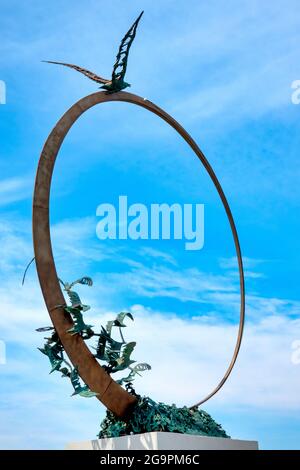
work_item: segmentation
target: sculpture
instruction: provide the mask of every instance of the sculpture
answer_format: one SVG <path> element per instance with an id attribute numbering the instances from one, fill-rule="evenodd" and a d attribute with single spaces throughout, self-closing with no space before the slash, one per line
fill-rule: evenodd
<path id="1" fill-rule="evenodd" d="M 212 167 L 191 136 L 171 116 L 154 104 L 138 96 L 122 91 L 128 84 L 124 81 L 129 49 L 134 39 L 141 14 L 123 39 L 119 50 L 111 81 L 104 81 L 90 72 L 70 64 L 62 64 L 80 71 L 94 80 L 101 83 L 106 91 L 92 94 L 80 100 L 67 111 L 50 134 L 43 148 L 37 172 L 33 204 L 33 230 L 34 248 L 37 272 L 47 308 L 55 329 L 41 350 L 50 360 L 51 372 L 58 370 L 71 380 L 75 393 L 85 397 L 94 396 L 108 408 L 107 417 L 99 435 L 114 433 L 137 432 L 144 430 L 175 430 L 179 432 L 209 432 L 202 429 L 209 429 L 212 435 L 224 435 L 224 431 L 206 414 L 196 409 L 219 391 L 228 378 L 234 366 L 241 345 L 245 313 L 245 298 L 243 264 L 237 231 L 229 205 L 220 183 Z M 205 168 L 215 187 L 224 207 L 233 237 L 238 262 L 240 286 L 240 317 L 239 328 L 235 347 L 231 361 L 224 375 L 212 392 L 189 408 L 178 408 L 154 402 L 149 398 L 140 396 L 135 392 L 132 383 L 136 375 L 151 368 L 148 364 L 143 363 L 133 366 L 131 356 L 136 343 L 126 343 L 122 335 L 125 318 L 133 319 L 128 312 L 123 312 L 98 333 L 94 332 L 92 325 L 86 324 L 83 316 L 89 307 L 82 303 L 77 293 L 71 290 L 76 283 L 92 286 L 91 278 L 84 277 L 70 284 L 64 283 L 58 278 L 52 252 L 50 233 L 49 210 L 49 199 L 52 175 L 56 158 L 63 140 L 74 123 L 84 112 L 97 104 L 114 101 L 130 103 L 142 107 L 158 116 L 175 129 L 191 148 Z M 88 349 L 85 342 L 94 336 L 99 336 L 95 355 Z M 129 368 L 129 374 L 118 381 L 112 379 L 111 374 Z M 111 334 L 114 327 L 119 327 L 121 341 L 112 338 Z M 60 285 L 71 300 L 71 305 L 67 305 Z M 73 366 L 66 361 L 64 352 L 68 355 Z M 106 362 L 102 367 L 98 360 Z M 79 376 L 83 381 L 84 385 L 80 384 Z"/>
<path id="2" fill-rule="evenodd" d="M 48 63 L 62 65 L 73 69 L 83 74 L 92 80 L 103 85 L 100 88 L 107 90 L 110 93 L 114 93 L 122 90 L 132 85 L 124 81 L 126 71 L 129 52 L 130 48 L 135 37 L 138 24 L 143 14 L 143 10 L 139 16 L 125 35 L 122 40 L 116 57 L 116 61 L 113 67 L 112 75 L 111 79 L 106 79 L 99 76 L 88 70 L 73 64 L 66 63 L 62 62 L 52 61 L 43 61 Z"/>
<path id="3" fill-rule="evenodd" d="M 89 339 L 94 336 L 98 337 L 94 357 L 101 362 L 107 363 L 102 366 L 109 375 L 128 369 L 129 374 L 116 381 L 121 385 L 125 384 L 125 390 L 137 398 L 137 402 L 130 416 L 123 420 L 115 416 L 112 412 L 108 411 L 100 426 L 99 438 L 106 437 L 115 437 L 129 434 L 156 431 L 164 431 L 220 437 L 229 437 L 219 424 L 218 424 L 205 412 L 196 408 L 190 409 L 186 407 L 178 408 L 174 405 L 168 405 L 156 402 L 148 397 L 142 397 L 136 393 L 133 384 L 136 375 L 151 369 L 150 365 L 146 363 L 137 363 L 131 357 L 137 342 L 126 342 L 121 329 L 126 328 L 125 319 L 135 320 L 130 312 L 120 312 L 115 319 L 107 323 L 106 327 L 101 327 L 100 333 L 96 333 L 91 325 L 87 325 L 83 319 L 83 314 L 89 310 L 90 306 L 83 304 L 77 292 L 73 291 L 73 286 L 77 284 L 92 286 L 93 282 L 91 278 L 86 276 L 69 284 L 60 280 L 72 305 L 61 306 L 72 315 L 74 322 L 74 327 L 66 331 L 70 335 L 79 335 L 84 339 Z M 43 327 L 37 329 L 38 332 L 52 331 L 51 337 L 47 338 L 43 348 L 38 348 L 43 354 L 47 355 L 51 365 L 50 373 L 56 371 L 61 373 L 63 377 L 69 378 L 74 390 L 71 396 L 77 395 L 87 398 L 95 397 L 99 394 L 89 389 L 88 385 L 81 383 L 77 365 L 73 367 L 65 358 L 63 345 L 53 327 Z M 114 328 L 118 328 L 121 341 L 117 341 L 111 336 Z"/>

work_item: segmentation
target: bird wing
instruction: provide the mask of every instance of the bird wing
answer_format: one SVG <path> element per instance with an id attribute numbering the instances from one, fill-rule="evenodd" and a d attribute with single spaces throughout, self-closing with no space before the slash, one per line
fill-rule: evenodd
<path id="1" fill-rule="evenodd" d="M 122 327 L 126 327 L 126 325 L 124 324 L 124 320 L 127 316 L 128 317 L 133 321 L 134 319 L 131 313 L 129 312 L 122 312 L 118 314 L 114 322 L 114 326 Z"/>
<path id="2" fill-rule="evenodd" d="M 126 344 L 123 350 L 122 356 L 117 360 L 118 365 L 116 369 L 118 370 L 122 370 L 127 368 L 131 363 L 135 362 L 130 359 L 130 357 L 136 345 L 136 342 L 131 342 Z"/>
<path id="3" fill-rule="evenodd" d="M 92 80 L 98 83 L 105 84 L 109 83 L 111 81 L 101 77 L 88 70 L 83 68 L 76 65 L 61 62 L 51 61 L 42 61 L 44 62 L 52 64 L 56 64 L 65 66 L 73 69 L 83 74 Z"/>
<path id="4" fill-rule="evenodd" d="M 85 276 L 79 279 L 78 279 L 70 284 L 70 289 L 75 285 L 79 283 L 79 284 L 91 286 L 93 285 L 93 280 L 89 277 Z"/>
<path id="5" fill-rule="evenodd" d="M 54 328 L 50 326 L 46 326 L 48 327 L 44 327 L 38 328 L 34 331 L 40 332 L 44 332 L 52 330 L 54 330 Z"/>
<path id="6" fill-rule="evenodd" d="M 123 38 L 119 47 L 118 53 L 116 57 L 116 61 L 113 67 L 112 78 L 112 82 L 120 80 L 124 80 L 125 73 L 126 73 L 128 57 L 130 48 L 133 41 L 135 37 L 138 24 L 144 12 L 142 11 L 138 18 L 136 20 L 131 27 L 127 32 Z"/>
<path id="7" fill-rule="evenodd" d="M 97 358 L 102 360 L 106 360 L 106 353 L 105 355 L 106 343 L 107 339 L 105 335 L 104 336 L 102 332 L 101 333 L 98 340 L 96 348 L 96 354 Z"/>
<path id="8" fill-rule="evenodd" d="M 80 298 L 77 292 L 71 290 L 67 290 L 67 294 L 69 298 L 73 308 L 74 306 L 75 308 L 82 305 L 81 299 Z"/>
<path id="9" fill-rule="evenodd" d="M 112 351 L 120 351 L 122 347 L 124 344 L 123 342 L 119 342 L 112 339 L 110 335 L 105 329 L 106 328 L 102 327 L 101 334 L 102 337 L 105 338 L 106 342 L 108 343 L 109 347 Z"/>

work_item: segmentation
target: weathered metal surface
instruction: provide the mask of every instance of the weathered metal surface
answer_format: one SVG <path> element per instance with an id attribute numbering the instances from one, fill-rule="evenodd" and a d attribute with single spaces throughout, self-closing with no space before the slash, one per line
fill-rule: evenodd
<path id="1" fill-rule="evenodd" d="M 63 308 L 55 307 L 65 303 L 57 275 L 52 251 L 49 222 L 49 199 L 52 175 L 56 158 L 63 141 L 68 132 L 77 119 L 86 111 L 97 104 L 114 101 L 125 102 L 140 106 L 157 115 L 165 121 L 178 132 L 196 154 L 204 166 L 215 186 L 222 202 L 231 228 L 238 262 L 240 286 L 240 319 L 238 333 L 234 352 L 230 363 L 223 377 L 214 390 L 192 407 L 200 405 L 218 392 L 227 380 L 235 364 L 241 344 L 244 324 L 245 308 L 245 297 L 243 268 L 241 252 L 237 233 L 233 217 L 228 203 L 222 188 L 210 164 L 196 143 L 180 124 L 164 111 L 151 102 L 136 95 L 125 92 L 112 93 L 98 92 L 85 97 L 72 106 L 59 121 L 47 139 L 40 158 L 36 179 L 33 204 L 33 230 L 34 248 L 37 270 L 46 305 L 53 323 L 66 352 L 73 364 L 78 367 L 79 374 L 90 389 L 97 393 L 97 396 L 105 406 L 117 416 L 122 417 L 128 413 L 137 399 L 129 394 L 109 376 L 97 362 L 81 337 L 77 335 L 72 336 L 66 332 L 74 326 L 70 316 Z"/>

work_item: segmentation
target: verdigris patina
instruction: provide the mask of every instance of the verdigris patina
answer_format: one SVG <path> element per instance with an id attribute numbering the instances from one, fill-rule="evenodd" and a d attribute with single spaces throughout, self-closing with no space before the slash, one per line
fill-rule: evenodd
<path id="1" fill-rule="evenodd" d="M 119 385 L 124 385 L 127 392 L 136 397 L 136 403 L 130 415 L 125 420 L 108 411 L 100 426 L 99 438 L 111 437 L 155 431 L 174 432 L 219 437 L 229 437 L 219 424 L 214 421 L 205 411 L 194 408 L 190 409 L 186 407 L 179 408 L 174 405 L 167 405 L 163 403 L 157 403 L 148 397 L 143 397 L 137 394 L 133 386 L 134 379 L 143 372 L 152 369 L 148 363 L 137 363 L 131 357 L 137 342 L 126 342 L 122 331 L 126 326 L 125 319 L 135 320 L 130 312 L 120 312 L 115 319 L 107 322 L 106 326 L 101 326 L 99 334 L 94 330 L 93 326 L 85 323 L 83 316 L 90 309 L 89 305 L 83 304 L 78 293 L 72 289 L 77 284 L 92 286 L 94 281 L 89 277 L 85 276 L 71 283 L 66 283 L 60 280 L 66 293 L 71 305 L 61 305 L 73 318 L 74 326 L 66 331 L 71 335 L 78 335 L 86 340 L 97 336 L 97 341 L 94 347 L 95 352 L 94 357 L 99 361 L 108 375 L 128 370 L 127 374 L 116 381 Z M 63 345 L 53 327 L 43 327 L 36 330 L 40 332 L 51 331 L 51 336 L 47 338 L 43 348 L 38 349 L 49 358 L 51 368 L 50 373 L 57 371 L 61 373 L 63 377 L 69 378 L 74 389 L 72 396 L 78 395 L 87 398 L 98 396 L 85 383 L 81 384 L 77 366 L 72 367 L 65 358 Z M 120 333 L 118 340 L 113 337 L 113 333 L 116 329 Z"/>

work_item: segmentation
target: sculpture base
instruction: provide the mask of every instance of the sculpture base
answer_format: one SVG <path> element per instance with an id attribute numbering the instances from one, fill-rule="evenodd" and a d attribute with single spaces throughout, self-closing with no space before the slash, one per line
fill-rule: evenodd
<path id="1" fill-rule="evenodd" d="M 148 433 L 111 438 L 98 439 L 89 441 L 76 442 L 68 444 L 66 450 L 101 450 L 105 451 L 116 450 L 258 450 L 258 442 L 225 438 L 213 437 L 209 437 L 167 432 L 150 432 Z"/>

